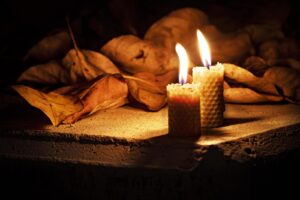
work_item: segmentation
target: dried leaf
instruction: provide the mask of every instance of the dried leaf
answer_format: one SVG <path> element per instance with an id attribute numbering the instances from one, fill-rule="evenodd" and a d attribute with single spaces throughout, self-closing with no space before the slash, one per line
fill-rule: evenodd
<path id="1" fill-rule="evenodd" d="M 136 82 L 139 86 L 139 87 L 149 91 L 153 93 L 162 93 L 162 94 L 166 92 L 166 85 L 176 80 L 177 70 L 172 70 L 164 74 L 157 76 L 154 75 L 154 74 L 147 72 L 140 72 L 133 75 L 135 76 L 130 76 L 124 75 L 122 76 L 128 80 L 132 80 Z"/>
<path id="2" fill-rule="evenodd" d="M 166 72 L 177 67 L 178 65 L 178 59 L 176 55 L 172 53 L 167 49 L 156 45 L 152 42 L 144 40 L 132 35 L 124 35 L 113 39 L 104 45 L 100 50 L 113 61 L 119 64 L 122 69 L 123 70 L 132 74 L 140 72 L 150 72 L 154 74 L 161 74 Z"/>
<path id="3" fill-rule="evenodd" d="M 74 123 L 84 116 L 91 114 L 97 111 L 106 109 L 119 107 L 123 105 L 127 102 L 128 88 L 126 83 L 122 77 L 118 75 L 106 75 L 101 77 L 92 84 L 89 88 L 82 92 L 79 96 L 83 104 L 83 109 L 69 116 L 65 119 L 63 123 Z"/>
<path id="4" fill-rule="evenodd" d="M 245 85 L 259 92 L 261 92 L 269 94 L 278 95 L 278 93 L 274 85 L 263 78 L 255 77 L 252 73 L 247 70 L 232 64 L 226 64 L 228 63 L 224 64 L 224 75 L 226 79 L 234 82 L 237 83 Z"/>
<path id="5" fill-rule="evenodd" d="M 281 88 L 283 92 L 285 97 L 293 98 L 297 100 L 300 100 L 300 98 L 298 99 L 299 94 L 297 94 L 300 88 L 300 77 L 299 79 L 300 74 L 295 70 L 290 68 L 282 67 L 272 67 L 266 71 L 264 75 L 264 79 L 276 85 Z"/>
<path id="6" fill-rule="evenodd" d="M 270 25 L 250 25 L 244 28 L 244 29 L 250 36 L 253 43 L 254 41 L 254 44 L 259 44 L 265 41 L 269 40 L 278 39 L 282 39 L 284 38 L 284 34 L 283 33 L 280 29 L 281 28 Z"/>
<path id="7" fill-rule="evenodd" d="M 296 71 L 300 72 L 300 61 L 292 58 L 288 59 L 286 59 L 286 63 L 287 62 L 289 66 L 295 70 L 298 70 Z"/>
<path id="8" fill-rule="evenodd" d="M 214 62 L 224 62 L 237 63 L 241 61 L 244 58 L 249 55 L 252 55 L 253 47 L 250 38 L 248 34 L 244 32 L 235 32 L 223 36 L 213 41 L 209 41 L 211 45 L 212 53 L 212 57 Z"/>
<path id="9" fill-rule="evenodd" d="M 273 102 L 278 102 L 283 100 L 284 98 L 280 96 L 271 95 L 263 94 L 257 92 L 249 88 L 228 88 L 224 90 L 224 98 L 226 102 L 233 103 L 254 103 Z"/>
<path id="10" fill-rule="evenodd" d="M 208 24 L 208 16 L 202 11 L 201 10 L 190 7 L 185 7 L 187 8 L 182 8 L 172 11 L 168 16 L 181 18 L 182 19 L 189 20 L 187 21 L 192 20 L 194 24 L 197 24 L 201 26 Z"/>
<path id="11" fill-rule="evenodd" d="M 22 85 L 13 86 L 13 87 L 19 94 L 21 96 L 31 105 L 39 109 L 47 115 L 47 116 L 51 121 L 54 126 L 56 126 L 60 124 L 66 117 L 72 114 L 81 110 L 82 109 L 82 105 L 78 98 L 73 97 L 69 96 L 65 96 L 52 92 L 51 92 L 47 94 L 29 87 Z"/>
<path id="12" fill-rule="evenodd" d="M 299 59 L 300 55 L 300 46 L 299 41 L 295 38 L 290 38 L 286 37 L 287 38 L 283 38 L 285 39 L 281 41 L 279 49 L 281 57 L 286 58 L 292 58 Z"/>
<path id="13" fill-rule="evenodd" d="M 68 73 L 62 66 L 59 61 L 53 60 L 44 64 L 36 65 L 31 67 L 22 73 L 17 80 L 18 83 L 22 83 L 24 82 L 29 83 L 33 83 L 49 85 L 53 85 L 66 84 L 70 83 L 70 77 Z"/>
<path id="14" fill-rule="evenodd" d="M 85 90 L 90 87 L 93 83 L 94 82 L 80 82 L 82 83 L 78 83 L 61 87 L 56 89 L 51 92 L 53 92 L 63 95 L 79 96 L 80 93 L 84 90 Z"/>
<path id="15" fill-rule="evenodd" d="M 128 80 L 128 86 L 132 99 L 129 99 L 133 105 L 137 104 L 138 105 L 145 107 L 149 110 L 155 111 L 158 110 L 163 107 L 166 103 L 166 95 L 161 93 L 153 93 L 148 91 L 144 89 L 139 87 L 138 83 L 133 80 Z"/>
<path id="16" fill-rule="evenodd" d="M 105 56 L 98 52 L 87 50 L 71 49 L 64 58 L 63 60 L 63 64 L 69 72 L 73 83 L 79 82 L 83 80 L 87 80 L 88 81 L 92 80 L 98 76 L 107 73 L 111 74 L 120 73 L 119 69 Z"/>
<path id="17" fill-rule="evenodd" d="M 178 78 L 178 71 L 176 68 L 175 70 L 171 70 L 163 74 L 159 75 L 157 75 L 155 76 L 155 80 L 157 84 L 165 89 L 168 84 L 176 82 Z M 189 83 L 193 82 L 192 81 L 192 77 L 190 76 L 189 75 L 188 79 L 190 78 L 191 79 Z"/>
<path id="18" fill-rule="evenodd" d="M 198 43 L 196 35 L 196 30 L 199 29 L 204 33 L 208 40 L 210 45 L 213 46 L 212 51 L 212 58 L 217 62 L 237 62 L 252 52 L 253 48 L 249 34 L 245 32 L 236 32 L 229 34 L 222 34 L 214 25 L 209 25 L 207 15 L 201 11 L 193 8 L 185 8 L 174 11 L 156 22 L 149 28 L 144 37 L 147 40 L 153 41 L 156 44 L 164 47 L 173 54 L 174 52 L 174 47 L 177 42 L 181 43 L 185 47 L 192 62 L 201 65 L 198 48 Z"/>
<path id="19" fill-rule="evenodd" d="M 24 59 L 25 61 L 30 60 L 32 60 L 40 62 L 44 62 L 61 57 L 62 56 L 70 49 L 71 49 L 71 43 L 72 45 L 71 39 L 67 31 L 63 30 L 60 30 L 49 35 L 42 39 L 34 46 L 29 50 Z"/>
<path id="20" fill-rule="evenodd" d="M 277 40 L 268 40 L 259 45 L 259 50 L 258 55 L 268 61 L 271 60 L 275 60 L 279 58 L 280 54 L 280 42 Z"/>
<path id="21" fill-rule="evenodd" d="M 264 59 L 261 58 L 256 56 L 249 56 L 242 65 L 244 68 L 248 70 L 256 76 L 261 77 L 262 77 L 265 72 L 269 67 Z"/>
<path id="22" fill-rule="evenodd" d="M 164 17 L 155 22 L 147 31 L 144 37 L 144 39 L 154 42 L 156 45 L 161 46 L 165 48 L 170 52 L 175 55 L 175 45 L 177 42 L 182 44 L 187 50 L 193 63 L 199 60 L 199 56 L 197 43 L 196 32 L 197 29 L 201 29 L 203 26 L 208 24 L 208 19 L 207 15 L 203 12 L 197 9 L 193 8 L 182 8 L 172 12 Z M 197 57 L 194 59 L 194 55 Z"/>
<path id="23" fill-rule="evenodd" d="M 130 99 L 132 103 L 145 107 L 149 110 L 154 111 L 161 109 L 166 103 L 166 85 L 173 82 L 177 79 L 177 72 L 173 70 L 159 76 L 152 75 L 154 74 L 144 72 L 135 74 L 134 76 L 125 76 L 127 81 L 130 94 Z"/>
<path id="24" fill-rule="evenodd" d="M 128 83 L 133 82 L 135 83 L 137 87 L 142 88 L 145 90 L 147 90 L 153 93 L 158 93 L 162 94 L 165 93 L 165 88 L 161 87 L 157 84 L 156 85 L 155 80 L 148 79 L 148 80 L 144 78 L 140 78 L 136 75 L 132 76 L 128 76 L 124 75 L 124 79 L 125 77 Z M 142 73 L 144 73 L 143 71 Z"/>
<path id="25" fill-rule="evenodd" d="M 269 66 L 283 67 L 292 68 L 292 69 L 297 71 L 300 72 L 300 61 L 298 59 L 290 58 L 285 58 L 287 59 L 281 58 L 283 59 L 279 59 L 269 60 L 268 63 Z"/>
<path id="26" fill-rule="evenodd" d="M 197 9 L 191 8 L 183 8 L 174 11 L 164 17 L 153 23 L 151 27 L 147 31 L 145 34 L 144 39 L 153 41 L 153 42 L 166 48 L 172 51 L 177 41 L 187 47 L 187 43 L 191 43 L 190 39 L 191 40 L 196 41 L 196 30 L 207 24 L 208 24 L 208 19 L 207 15 L 203 12 Z"/>
<path id="27" fill-rule="evenodd" d="M 223 83 L 224 89 L 226 89 L 231 88 L 229 84 L 224 80 L 224 85 Z"/>

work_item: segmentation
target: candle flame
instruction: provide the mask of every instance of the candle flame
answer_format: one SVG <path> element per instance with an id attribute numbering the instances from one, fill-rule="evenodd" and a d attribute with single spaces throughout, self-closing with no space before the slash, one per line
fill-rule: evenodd
<path id="1" fill-rule="evenodd" d="M 197 30 L 198 46 L 200 53 L 200 55 L 202 62 L 205 67 L 209 68 L 210 65 L 211 67 L 211 55 L 209 46 L 204 36 L 200 30 Z"/>
<path id="2" fill-rule="evenodd" d="M 185 84 L 187 82 L 188 70 L 188 65 L 189 61 L 187 53 L 185 49 L 181 44 L 177 43 L 175 47 L 176 52 L 179 58 L 179 65 L 180 63 L 179 70 L 179 83 L 181 84 Z"/>

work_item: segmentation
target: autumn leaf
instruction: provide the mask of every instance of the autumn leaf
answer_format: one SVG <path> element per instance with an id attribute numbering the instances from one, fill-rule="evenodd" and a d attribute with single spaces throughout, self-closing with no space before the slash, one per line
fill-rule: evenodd
<path id="1" fill-rule="evenodd" d="M 143 106 L 152 111 L 156 111 L 162 108 L 166 103 L 166 85 L 173 82 L 177 79 L 177 70 L 172 70 L 164 74 L 157 76 L 153 74 L 148 72 L 144 72 L 138 73 L 133 76 L 124 76 L 128 84 L 130 95 L 130 99 L 131 103 Z"/>
<path id="2" fill-rule="evenodd" d="M 82 92 L 79 96 L 83 105 L 83 109 L 78 111 L 71 115 L 66 118 L 63 123 L 74 123 L 84 116 L 89 115 L 98 111 L 113 108 L 119 107 L 127 103 L 128 88 L 126 83 L 123 78 L 119 75 L 106 75 L 101 77 L 97 80 L 87 89 Z"/>
<path id="3" fill-rule="evenodd" d="M 161 46 L 159 46 L 148 40 L 143 40 L 133 35 L 124 35 L 114 38 L 105 44 L 100 50 L 113 61 L 122 67 L 122 70 L 128 72 L 132 74 L 140 72 L 150 72 L 154 74 L 161 74 L 165 72 L 178 66 L 178 60 L 177 56 L 168 49 Z"/>
<path id="4" fill-rule="evenodd" d="M 43 38 L 35 45 L 29 50 L 24 59 L 25 61 L 30 60 L 38 61 L 39 62 L 43 62 L 48 61 L 52 59 L 59 58 L 59 57 L 64 55 L 71 47 L 72 42 L 70 37 L 67 31 L 65 30 L 61 30 L 53 33 Z"/>
<path id="5" fill-rule="evenodd" d="M 282 39 L 284 38 L 284 34 L 283 33 L 279 28 L 272 25 L 248 25 L 250 26 L 246 26 L 244 29 L 250 36 L 252 40 L 255 44 L 259 44 L 267 40 L 276 39 Z"/>
<path id="6" fill-rule="evenodd" d="M 69 73 L 71 78 L 72 83 L 77 83 L 83 81 L 90 81 L 101 75 L 105 73 L 108 74 L 113 74 L 120 73 L 120 70 L 105 56 L 98 52 L 90 50 L 81 50 L 77 44 L 68 18 L 66 18 L 69 32 L 71 39 L 73 43 L 74 49 L 71 49 L 65 56 L 62 61 L 63 64 Z"/>
<path id="7" fill-rule="evenodd" d="M 70 77 L 68 73 L 63 67 L 59 61 L 53 60 L 43 64 L 41 64 L 33 66 L 28 69 L 21 74 L 17 80 L 18 83 L 33 83 L 49 85 L 67 84 L 70 83 Z"/>
<path id="8" fill-rule="evenodd" d="M 226 102 L 235 103 L 253 103 L 272 102 L 278 102 L 283 100 L 283 97 L 279 96 L 263 94 L 257 92 L 249 88 L 228 88 L 224 90 L 224 98 Z"/>
<path id="9" fill-rule="evenodd" d="M 151 41 L 158 46 L 163 47 L 169 52 L 177 57 L 175 50 L 176 43 L 182 44 L 186 49 L 188 53 L 189 57 L 193 63 L 198 62 L 200 58 L 199 57 L 198 46 L 196 34 L 196 30 L 201 29 L 207 25 L 208 25 L 208 16 L 201 10 L 189 7 L 184 8 L 176 9 L 152 24 L 147 31 L 144 36 L 145 40 Z M 176 67 L 177 65 L 173 65 Z"/>
<path id="10" fill-rule="evenodd" d="M 257 56 L 251 56 L 247 58 L 242 65 L 244 68 L 248 70 L 256 76 L 258 77 L 262 77 L 265 72 L 269 67 L 266 61 L 263 59 Z"/>
<path id="11" fill-rule="evenodd" d="M 225 63 L 224 66 L 224 75 L 226 79 L 231 81 L 235 83 L 238 83 L 253 89 L 256 91 L 265 93 L 269 94 L 278 95 L 278 93 L 274 85 L 266 80 L 262 78 L 257 77 L 247 70 L 238 66 L 231 64 Z"/>
<path id="12" fill-rule="evenodd" d="M 67 70 L 70 74 L 71 79 L 73 84 L 74 83 L 82 81 L 80 80 L 88 81 L 92 80 L 98 76 L 103 74 L 106 73 L 111 74 L 120 73 L 120 70 L 105 56 L 98 52 L 87 50 L 71 49 L 62 60 L 63 65 Z"/>
<path id="13" fill-rule="evenodd" d="M 132 99 L 130 99 L 132 104 L 138 103 L 138 105 L 140 105 L 147 108 L 147 109 L 152 111 L 156 111 L 162 108 L 166 103 L 166 96 L 165 94 L 157 93 L 153 93 L 141 88 L 139 88 L 138 84 L 134 81 L 133 80 L 129 80 L 128 83 L 128 85 Z"/>
<path id="14" fill-rule="evenodd" d="M 83 107 L 79 99 L 71 96 L 65 96 L 52 92 L 48 93 L 44 93 L 35 89 L 22 85 L 16 85 L 18 86 L 13 86 L 13 90 L 14 88 L 19 94 L 21 96 L 31 105 L 41 110 L 51 121 L 54 126 L 56 126 L 60 124 L 66 117 L 76 112 L 80 111 Z"/>
<path id="15" fill-rule="evenodd" d="M 270 67 L 265 73 L 263 78 L 279 87 L 282 91 L 284 96 L 287 97 L 300 101 L 300 82 L 299 75 L 298 71 L 290 68 L 282 67 Z"/>

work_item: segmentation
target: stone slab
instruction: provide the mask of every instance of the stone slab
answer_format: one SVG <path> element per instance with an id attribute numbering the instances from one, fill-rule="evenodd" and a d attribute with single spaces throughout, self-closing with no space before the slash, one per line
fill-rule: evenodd
<path id="1" fill-rule="evenodd" d="M 186 170 L 190 171 L 197 168 L 202 159 L 209 157 L 211 151 L 221 152 L 226 159 L 232 159 L 239 162 L 246 162 L 261 157 L 279 154 L 283 152 L 298 149 L 300 145 L 300 106 L 291 104 L 259 105 L 245 105 L 227 104 L 226 109 L 224 126 L 218 128 L 202 130 L 203 135 L 199 138 L 172 138 L 168 136 L 167 117 L 167 107 L 157 112 L 149 112 L 127 106 L 111 110 L 99 112 L 72 125 L 61 125 L 57 127 L 52 126 L 47 118 L 40 111 L 25 104 L 17 103 L 11 106 L 1 108 L 0 119 L 0 157 L 37 160 L 44 160 L 67 163 L 81 163 L 85 164 L 118 167 L 137 167 L 148 168 Z"/>
<path id="2" fill-rule="evenodd" d="M 0 130 L 21 130 L 32 135 L 48 134 L 49 135 L 75 137 L 89 137 L 101 141 L 101 138 L 111 138 L 129 141 L 134 141 L 145 140 L 165 136 L 168 134 L 167 107 L 157 112 L 149 112 L 139 109 L 127 106 L 111 110 L 101 111 L 93 115 L 79 121 L 72 125 L 61 125 L 57 127 L 52 126 L 49 121 L 40 111 L 22 106 L 15 106 L 10 109 L 2 110 L 0 117 Z M 291 104 L 263 105 L 246 105 L 226 104 L 225 121 L 223 127 L 202 130 L 202 137 L 195 142 L 200 145 L 214 145 L 265 132 L 283 127 L 300 124 L 300 106 Z"/>

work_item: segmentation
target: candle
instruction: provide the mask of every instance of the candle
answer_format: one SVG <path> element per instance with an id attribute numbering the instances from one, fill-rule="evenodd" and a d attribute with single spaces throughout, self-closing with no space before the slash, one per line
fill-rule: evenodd
<path id="1" fill-rule="evenodd" d="M 173 136 L 201 136 L 200 115 L 200 109 L 199 84 L 190 84 L 186 83 L 187 81 L 188 67 L 188 57 L 186 52 L 184 48 L 180 44 L 176 44 L 176 51 L 179 57 L 180 66 L 179 69 L 179 84 L 171 84 L 167 85 L 168 114 L 168 118 L 169 134 Z"/>
<path id="2" fill-rule="evenodd" d="M 223 114 L 225 110 L 223 92 L 224 70 L 224 66 L 218 62 L 216 65 L 211 66 L 211 60 L 209 48 L 208 44 L 205 39 L 202 33 L 197 29 L 197 35 L 199 44 L 199 48 L 201 55 L 202 62 L 205 67 L 193 67 L 193 83 L 198 83 L 200 87 L 200 99 L 201 127 L 217 127 L 223 124 Z"/>

